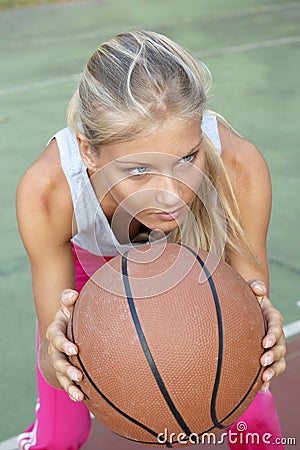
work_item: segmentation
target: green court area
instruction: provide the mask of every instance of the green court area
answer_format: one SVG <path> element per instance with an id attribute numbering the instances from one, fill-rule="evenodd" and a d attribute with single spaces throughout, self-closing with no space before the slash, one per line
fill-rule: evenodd
<path id="1" fill-rule="evenodd" d="M 19 237 L 15 216 L 15 192 L 18 181 L 22 174 L 43 149 L 50 136 L 65 125 L 65 109 L 87 58 L 98 45 L 118 32 L 134 28 L 149 29 L 163 33 L 178 42 L 207 64 L 213 75 L 214 82 L 211 92 L 211 107 L 225 116 L 242 135 L 257 145 L 267 160 L 271 172 L 274 198 L 269 240 L 271 279 L 271 299 L 284 315 L 286 325 L 300 321 L 300 276 L 299 249 L 300 188 L 299 115 L 300 95 L 299 84 L 300 62 L 300 1 L 272 0 L 164 0 L 101 0 L 80 2 L 52 4 L 0 10 L 0 140 L 1 162 L 1 251 L 0 258 L 1 330 L 0 348 L 1 358 L 1 375 L 0 394 L 2 409 L 0 419 L 0 441 L 20 433 L 33 419 L 36 391 L 35 387 L 34 350 L 35 319 L 31 290 L 30 271 L 26 255 Z"/>

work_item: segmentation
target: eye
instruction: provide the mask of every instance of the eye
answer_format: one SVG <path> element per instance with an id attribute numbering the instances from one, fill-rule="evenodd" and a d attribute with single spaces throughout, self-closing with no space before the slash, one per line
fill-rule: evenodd
<path id="1" fill-rule="evenodd" d="M 133 176 L 142 175 L 146 173 L 148 169 L 147 168 L 147 167 L 140 166 L 142 167 L 137 167 L 127 170 L 128 173 Z"/>
<path id="2" fill-rule="evenodd" d="M 193 161 L 196 156 L 198 152 L 197 150 L 196 152 L 195 152 L 191 154 L 186 156 L 180 160 L 180 164 L 181 162 L 185 163 L 189 163 Z"/>
<path id="3" fill-rule="evenodd" d="M 191 162 L 191 159 L 192 161 L 194 155 L 189 155 L 181 159 L 182 162 Z"/>

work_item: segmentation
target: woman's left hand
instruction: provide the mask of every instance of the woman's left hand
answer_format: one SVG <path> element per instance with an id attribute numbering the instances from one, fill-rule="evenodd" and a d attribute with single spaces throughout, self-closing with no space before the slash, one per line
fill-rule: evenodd
<path id="1" fill-rule="evenodd" d="M 256 296 L 261 306 L 267 327 L 267 333 L 263 340 L 262 344 L 266 351 L 261 358 L 261 363 L 263 367 L 266 367 L 262 375 L 263 383 L 261 389 L 262 392 L 266 392 L 269 387 L 271 379 L 272 379 L 282 373 L 286 367 L 285 357 L 286 351 L 285 339 L 282 327 L 283 319 L 282 314 L 274 307 L 269 299 L 266 295 L 266 288 L 263 282 L 258 280 L 253 280 L 248 282 L 249 285 Z"/>

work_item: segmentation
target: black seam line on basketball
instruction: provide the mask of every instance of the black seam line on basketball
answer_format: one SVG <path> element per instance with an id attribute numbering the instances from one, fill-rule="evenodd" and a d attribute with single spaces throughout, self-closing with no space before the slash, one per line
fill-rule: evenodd
<path id="1" fill-rule="evenodd" d="M 98 394 L 114 409 L 120 414 L 127 419 L 136 425 L 148 432 L 152 435 L 158 438 L 159 433 L 157 433 L 152 430 L 145 425 L 140 422 L 127 414 L 119 408 L 106 397 L 101 391 L 95 383 L 87 371 L 79 355 L 77 353 L 76 357 L 84 374 Z M 74 314 L 75 308 L 74 308 L 72 313 L 71 320 L 71 327 L 72 341 L 75 345 L 74 321 Z"/>
<path id="2" fill-rule="evenodd" d="M 147 342 L 136 310 L 130 287 L 127 268 L 127 257 L 128 251 L 122 257 L 122 269 L 123 281 L 128 302 L 135 327 L 144 353 L 150 368 L 154 376 L 156 382 L 171 412 L 176 420 L 178 424 L 187 435 L 191 434 L 191 431 L 173 402 L 163 381 L 154 360 Z"/>
<path id="3" fill-rule="evenodd" d="M 222 368 L 223 356 L 223 340 L 224 336 L 222 320 L 222 313 L 219 300 L 218 294 L 213 280 L 210 272 L 207 267 L 205 263 L 196 252 L 186 245 L 182 245 L 191 252 L 195 256 L 202 267 L 207 277 L 213 297 L 217 316 L 218 330 L 218 356 L 217 367 L 214 385 L 211 399 L 210 410 L 211 418 L 214 424 L 217 428 L 222 429 L 227 428 L 219 422 L 216 413 L 216 401 L 219 387 Z"/>

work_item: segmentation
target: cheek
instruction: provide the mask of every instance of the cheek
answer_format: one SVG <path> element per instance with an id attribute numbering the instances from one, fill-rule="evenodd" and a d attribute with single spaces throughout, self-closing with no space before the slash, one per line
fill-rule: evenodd
<path id="1" fill-rule="evenodd" d="M 197 192 L 200 185 L 202 181 L 203 177 L 205 177 L 205 156 L 204 151 L 201 155 L 201 156 L 195 165 L 194 169 L 193 186 L 194 191 Z"/>
<path id="2" fill-rule="evenodd" d="M 205 165 L 203 161 L 203 164 L 198 164 L 190 168 L 188 172 L 181 177 L 180 176 L 181 186 L 181 191 L 184 197 L 187 201 L 193 197 L 197 193 L 202 180 L 205 175 L 204 172 L 204 167 Z"/>
<path id="3" fill-rule="evenodd" d="M 131 183 L 126 181 L 122 181 L 117 185 L 112 188 L 111 193 L 114 198 L 116 202 L 133 215 L 137 214 L 141 210 L 145 209 L 145 205 L 148 205 L 152 203 L 153 194 L 153 190 L 143 188 L 139 188 Z"/>
<path id="4" fill-rule="evenodd" d="M 203 175 L 205 171 L 205 151 L 201 151 L 201 152 L 197 161 L 195 165 L 196 169 L 197 168 L 201 175 Z"/>

